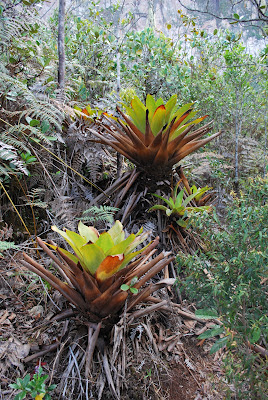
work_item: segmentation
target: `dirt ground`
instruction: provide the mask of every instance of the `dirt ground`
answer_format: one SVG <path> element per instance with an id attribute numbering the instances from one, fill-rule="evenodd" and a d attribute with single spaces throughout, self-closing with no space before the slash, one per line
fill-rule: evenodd
<path id="1" fill-rule="evenodd" d="M 20 266 L 18 261 L 20 254 L 13 258 L 0 260 L 0 400 L 14 399 L 15 391 L 8 386 L 27 373 L 33 374 L 37 365 L 42 365 L 44 372 L 49 375 L 50 382 L 58 386 L 52 395 L 52 399 L 117 399 L 142 400 L 158 399 L 173 400 L 219 400 L 224 398 L 224 392 L 227 388 L 223 382 L 224 375 L 221 366 L 222 353 L 210 356 L 209 352 L 212 342 L 199 346 L 197 336 L 204 325 L 194 320 L 183 318 L 175 312 L 157 311 L 151 315 L 140 318 L 127 325 L 122 318 L 112 333 L 104 338 L 104 347 L 99 346 L 95 351 L 89 375 L 85 375 L 87 341 L 88 337 L 85 321 L 78 316 L 68 317 L 57 320 L 56 316 L 71 308 L 58 293 L 54 292 L 37 277 Z M 167 291 L 160 294 L 168 299 Z M 186 303 L 182 308 L 187 309 Z"/>

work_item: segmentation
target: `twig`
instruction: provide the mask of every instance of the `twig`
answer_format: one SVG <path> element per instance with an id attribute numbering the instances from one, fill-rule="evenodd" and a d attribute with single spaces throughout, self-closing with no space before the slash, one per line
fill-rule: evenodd
<path id="1" fill-rule="evenodd" d="M 69 336 L 66 340 L 61 346 L 57 354 L 53 363 L 52 370 L 50 376 L 50 380 L 49 385 L 51 385 L 53 378 L 54 372 L 58 365 L 59 361 L 59 359 L 64 349 L 66 344 L 67 344 L 70 339 L 70 337 Z"/>
<path id="2" fill-rule="evenodd" d="M 56 315 L 49 321 L 48 322 L 48 323 L 56 321 L 59 321 L 66 318 L 69 318 L 75 315 L 75 310 L 74 310 L 70 308 L 68 309 L 67 309 Z"/>
<path id="3" fill-rule="evenodd" d="M 254 351 L 262 355 L 262 356 L 267 358 L 268 356 L 268 351 L 264 348 L 259 345 L 255 344 L 251 344 L 250 342 L 247 342 L 248 347 Z"/>
<path id="4" fill-rule="evenodd" d="M 112 376 L 111 372 L 107 355 L 106 350 L 105 348 L 103 354 L 101 354 L 102 359 L 103 367 L 106 377 L 108 383 L 113 393 L 117 400 L 119 400 L 119 397 L 116 391 L 112 377 Z"/>
<path id="5" fill-rule="evenodd" d="M 206 319 L 202 319 L 196 316 L 195 315 L 195 314 L 183 311 L 179 308 L 182 307 L 178 304 L 171 302 L 169 302 L 169 305 L 176 307 L 178 314 L 190 319 L 195 320 L 202 323 L 206 323 L 209 321 Z M 160 304 L 161 300 L 153 297 L 154 296 L 148 296 L 145 301 L 150 301 L 155 303 Z M 220 321 L 215 319 L 210 319 L 214 322 L 220 325 L 222 325 L 224 324 Z M 171 311 L 172 310 L 168 307 L 164 309 Z"/>
<path id="6" fill-rule="evenodd" d="M 23 359 L 23 362 L 27 363 L 37 358 L 39 358 L 48 353 L 52 351 L 54 351 L 59 347 L 60 343 L 59 341 L 48 346 L 44 349 Z"/>
<path id="7" fill-rule="evenodd" d="M 129 324 L 135 319 L 152 312 L 157 310 L 168 304 L 167 300 L 164 300 L 159 303 L 146 308 L 135 312 L 136 313 L 131 314 L 129 322 Z"/>
<path id="8" fill-rule="evenodd" d="M 85 376 L 88 377 L 91 364 L 93 356 L 94 351 L 96 346 L 98 337 L 100 332 L 101 326 L 101 322 L 99 322 L 97 326 L 93 335 L 92 334 L 92 325 L 89 325 L 88 334 L 88 346 L 86 352 L 86 359 Z"/>

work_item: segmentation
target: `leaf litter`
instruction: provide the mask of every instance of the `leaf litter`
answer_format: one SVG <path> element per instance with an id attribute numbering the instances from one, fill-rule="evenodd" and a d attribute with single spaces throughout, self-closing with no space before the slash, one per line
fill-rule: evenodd
<path id="1" fill-rule="evenodd" d="M 37 363 L 45 363 L 43 369 L 57 387 L 51 399 L 117 399 L 128 400 L 137 399 L 196 400 L 200 399 L 207 400 L 224 398 L 221 379 L 224 374 L 221 369 L 221 355 L 215 359 L 208 352 L 214 341 L 207 339 L 207 348 L 197 346 L 199 333 L 211 327 L 211 321 L 200 322 L 190 310 L 190 306 L 185 303 L 179 308 L 170 301 L 170 293 L 165 289 L 161 289 L 160 307 L 148 315 L 140 305 L 136 307 L 136 318 L 125 309 L 120 320 L 114 327 L 112 332 L 104 333 L 91 348 L 92 340 L 97 328 L 96 324 L 91 324 L 76 315 L 72 316 L 72 310 L 68 310 L 68 306 L 61 297 L 52 295 L 53 303 L 46 295 L 40 282 L 31 283 L 31 276 L 23 274 L 16 261 L 12 260 L 8 265 L 1 266 L 1 279 L 0 298 L 1 302 L 0 323 L 1 336 L 0 347 L 0 366 L 3 379 L 0 387 L 5 399 L 11 398 L 13 392 L 7 385 L 15 381 L 18 376 L 22 377 L 27 373 L 32 373 Z M 34 286 L 33 296 L 26 293 L 27 283 Z M 63 320 L 54 317 L 60 314 L 58 308 L 62 309 Z"/>

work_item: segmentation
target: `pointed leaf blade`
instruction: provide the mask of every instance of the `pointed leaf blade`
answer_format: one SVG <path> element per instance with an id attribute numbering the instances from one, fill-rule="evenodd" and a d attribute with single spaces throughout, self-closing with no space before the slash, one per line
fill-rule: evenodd
<path id="1" fill-rule="evenodd" d="M 86 270 L 90 272 L 91 275 L 94 275 L 99 266 L 105 258 L 105 255 L 103 251 L 100 247 L 95 244 L 85 244 L 80 250 L 82 256 L 82 260 L 84 264 Z"/>
<path id="2" fill-rule="evenodd" d="M 95 228 L 91 226 L 87 226 L 80 221 L 79 220 L 78 229 L 78 230 L 81 236 L 85 238 L 87 243 L 90 242 L 94 243 L 98 240 L 99 234 L 99 233 L 96 228 Z"/>
<path id="3" fill-rule="evenodd" d="M 156 136 L 161 129 L 162 129 L 165 124 L 166 109 L 164 105 L 160 105 L 156 110 L 153 116 L 151 124 L 151 129 L 154 136 Z"/>
<path id="4" fill-rule="evenodd" d="M 150 233 L 151 232 L 145 232 L 138 236 L 137 235 L 134 241 L 130 244 L 128 246 L 125 251 L 125 255 L 127 255 L 133 251 L 137 246 L 146 240 Z M 143 251 L 145 248 L 145 247 L 141 250 Z"/>
<path id="5" fill-rule="evenodd" d="M 165 123 L 166 123 L 170 122 L 173 118 L 173 111 L 175 107 L 177 100 L 177 96 L 176 94 L 172 96 L 171 97 L 165 105 L 166 111 L 166 116 Z"/>
<path id="6" fill-rule="evenodd" d="M 95 243 L 98 246 L 103 250 L 105 254 L 108 254 L 111 249 L 114 245 L 114 242 L 111 236 L 108 232 L 104 232 L 102 233 L 101 233 L 98 239 Z M 117 252 L 116 254 L 118 254 Z"/>
<path id="7" fill-rule="evenodd" d="M 182 204 L 183 197 L 184 193 L 184 189 L 182 189 L 178 194 L 175 201 L 175 208 L 177 208 L 181 206 Z"/>
<path id="8" fill-rule="evenodd" d="M 124 240 L 125 235 L 123 230 L 123 226 L 121 222 L 118 219 L 113 226 L 108 231 L 113 240 L 115 245 L 119 243 Z"/>
<path id="9" fill-rule="evenodd" d="M 110 249 L 108 253 L 110 255 L 124 254 L 129 245 L 135 240 L 135 234 L 131 234 L 123 241 L 119 243 Z"/>
<path id="10" fill-rule="evenodd" d="M 148 109 L 149 113 L 148 117 L 149 119 L 149 120 L 150 125 L 154 114 L 157 107 L 154 99 L 152 95 L 148 94 L 146 98 L 146 108 Z"/>
<path id="11" fill-rule="evenodd" d="M 102 282 L 110 277 L 116 273 L 120 268 L 124 260 L 124 256 L 123 254 L 120 254 L 116 255 L 110 255 L 105 258 L 101 263 L 97 269 L 95 273 L 95 278 L 96 278 L 98 282 Z"/>

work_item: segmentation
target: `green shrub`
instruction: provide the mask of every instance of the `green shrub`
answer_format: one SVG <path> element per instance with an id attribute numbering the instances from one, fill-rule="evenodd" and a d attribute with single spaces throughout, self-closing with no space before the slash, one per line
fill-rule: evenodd
<path id="1" fill-rule="evenodd" d="M 22 400 L 25 398 L 30 396 L 36 400 L 50 400 L 52 395 L 48 394 L 53 391 L 56 387 L 56 385 L 52 385 L 48 386 L 45 383 L 49 375 L 42 375 L 43 371 L 42 367 L 38 367 L 36 373 L 31 377 L 29 373 L 22 379 L 17 377 L 17 383 L 8 385 L 12 388 L 20 391 L 14 398 L 14 400 Z"/>
<path id="2" fill-rule="evenodd" d="M 267 274 L 268 256 L 267 244 L 268 240 L 268 205 L 264 202 L 268 192 L 268 179 L 255 178 L 244 182 L 243 189 L 239 194 L 233 193 L 233 203 L 229 206 L 226 220 L 221 223 L 216 215 L 203 217 L 201 214 L 196 224 L 205 240 L 207 248 L 206 253 L 201 253 L 190 256 L 179 254 L 178 258 L 181 280 L 179 284 L 183 287 L 190 299 L 195 301 L 200 308 L 213 308 L 217 310 L 225 327 L 228 349 L 226 359 L 228 377 L 236 383 L 237 394 L 238 398 L 245 398 L 245 393 L 253 399 L 265 399 L 265 377 L 261 367 L 262 363 L 259 355 L 250 353 L 247 343 L 258 344 L 264 347 L 267 342 L 267 282 L 265 278 Z"/>

